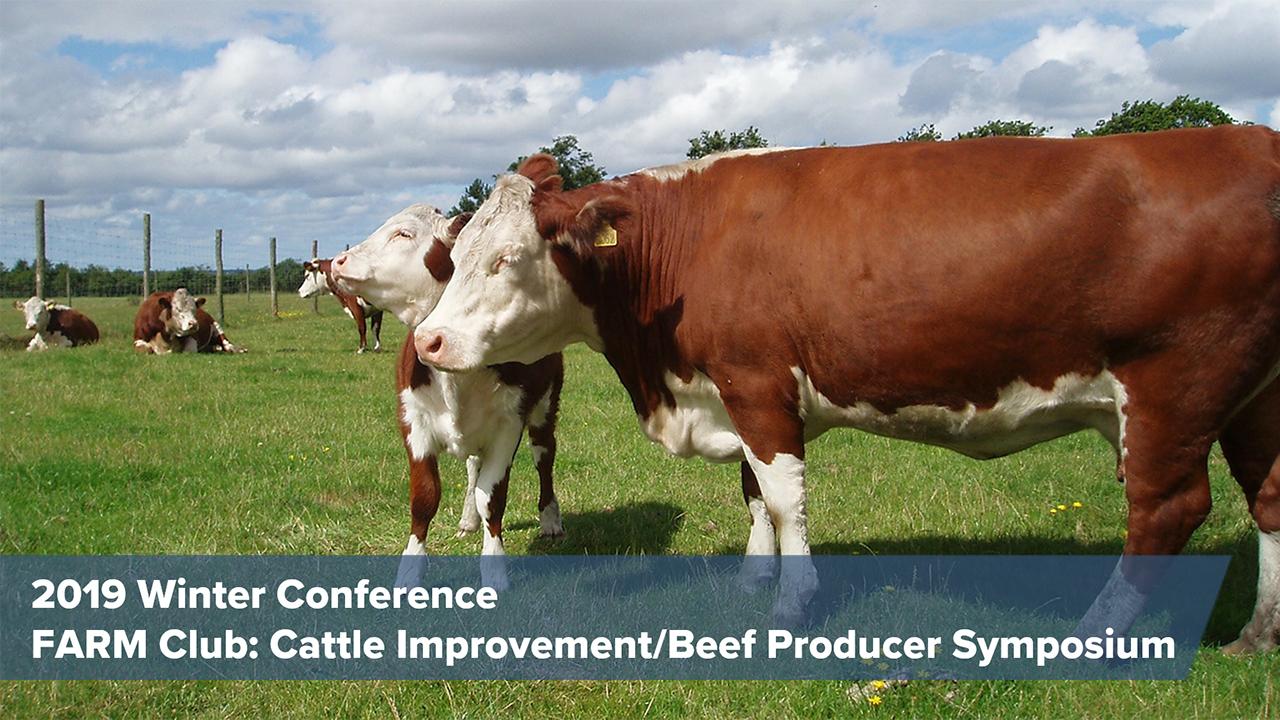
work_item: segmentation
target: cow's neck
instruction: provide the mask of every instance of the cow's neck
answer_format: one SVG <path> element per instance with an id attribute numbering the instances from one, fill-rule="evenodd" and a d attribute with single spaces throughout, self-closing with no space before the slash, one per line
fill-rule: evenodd
<path id="1" fill-rule="evenodd" d="M 684 277 L 697 228 L 681 225 L 678 233 L 671 224 L 652 217 L 653 212 L 640 207 L 638 220 L 615 247 L 595 248 L 584 272 L 592 277 L 595 293 L 592 316 L 602 352 L 629 393 L 635 410 L 640 417 L 646 418 L 661 404 L 674 406 L 675 400 L 665 380 L 668 371 L 686 381 L 691 380 L 695 369 L 677 333 L 684 311 Z"/>

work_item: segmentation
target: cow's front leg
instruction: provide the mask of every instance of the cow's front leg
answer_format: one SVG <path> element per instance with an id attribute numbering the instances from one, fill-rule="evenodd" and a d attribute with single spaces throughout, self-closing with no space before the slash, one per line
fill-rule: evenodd
<path id="1" fill-rule="evenodd" d="M 502 537 L 502 523 L 507 501 L 510 466 L 524 429 L 517 425 L 502 431 L 485 451 L 477 477 L 475 492 L 475 504 L 480 517 L 484 535 L 481 563 L 481 576 L 483 585 L 499 590 L 504 590 L 509 587 L 504 556 L 505 552 Z"/>
<path id="2" fill-rule="evenodd" d="M 47 343 L 46 343 L 42 334 L 37 332 L 26 347 L 27 352 L 42 351 L 48 349 Z"/>
<path id="3" fill-rule="evenodd" d="M 425 544 L 428 528 L 438 509 L 441 493 L 441 485 L 436 455 L 415 458 L 410 449 L 410 481 L 409 486 L 411 521 L 411 532 L 397 574 L 396 585 L 400 587 L 411 587 L 420 585 L 425 564 L 426 549 Z"/>
<path id="4" fill-rule="evenodd" d="M 367 348 L 366 339 L 366 319 L 362 308 L 357 304 L 348 311 L 356 325 L 359 337 L 359 344 L 357 354 L 361 354 L 365 353 Z"/>
<path id="5" fill-rule="evenodd" d="M 740 465 L 741 482 L 743 497 L 749 513 L 750 532 L 746 548 L 746 556 L 738 580 L 740 585 L 749 593 L 753 593 L 766 585 L 772 580 L 777 568 L 777 539 L 771 516 L 767 510 L 758 481 L 748 462 L 744 461 Z"/>
<path id="6" fill-rule="evenodd" d="M 759 557 L 773 547 L 763 522 L 766 514 L 772 521 L 781 555 L 778 595 L 773 610 L 774 619 L 781 624 L 796 625 L 803 619 L 807 604 L 819 587 L 817 573 L 810 557 L 805 499 L 804 423 L 798 412 L 798 387 L 793 377 L 772 377 L 755 369 L 722 369 L 713 377 L 729 415 L 741 439 L 746 460 L 756 481 L 756 488 L 750 488 L 745 475 L 743 479 L 748 490 L 758 489 L 763 511 L 758 526 L 754 516 L 748 552 L 753 554 L 749 565 L 757 565 Z"/>
<path id="7" fill-rule="evenodd" d="M 469 456 L 466 461 L 467 479 L 467 485 L 456 536 L 460 538 L 479 529 L 481 523 L 480 516 L 476 508 L 475 497 L 476 482 L 481 464 L 481 458 L 477 456 Z"/>

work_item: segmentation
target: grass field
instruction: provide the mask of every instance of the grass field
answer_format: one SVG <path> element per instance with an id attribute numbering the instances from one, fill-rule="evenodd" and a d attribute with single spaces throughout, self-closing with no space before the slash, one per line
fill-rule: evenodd
<path id="1" fill-rule="evenodd" d="M 405 461 L 394 423 L 393 362 L 406 330 L 388 317 L 382 354 L 356 356 L 354 328 L 332 299 L 322 297 L 319 316 L 293 295 L 283 299 L 282 318 L 272 319 L 258 294 L 251 306 L 242 296 L 228 299 L 226 332 L 248 355 L 135 356 L 129 337 L 135 305 L 118 298 L 76 301 L 103 329 L 103 343 L 94 347 L 38 354 L 21 352 L 28 336 L 6 298 L 0 320 L 0 552 L 28 554 L 395 554 L 402 548 L 408 527 Z M 1280 653 L 1243 659 L 1224 657 L 1216 647 L 1232 639 L 1252 609 L 1257 543 L 1240 494 L 1217 453 L 1211 465 L 1214 510 L 1188 551 L 1232 555 L 1233 561 L 1192 674 L 1185 682 L 914 682 L 886 693 L 880 706 L 849 698 L 850 683 L 826 682 L 362 682 L 0 682 L 0 717 L 771 717 L 879 717 L 1076 718 L 1085 717 L 1274 718 L 1280 715 Z M 810 538 L 815 554 L 1116 554 L 1122 546 L 1125 510 L 1110 448 L 1093 434 L 1076 435 L 1002 460 L 980 463 L 936 449 L 838 430 L 809 446 Z M 568 352 L 568 376 L 561 416 L 557 481 L 567 537 L 556 542 L 537 539 L 536 478 L 525 449 L 516 457 L 505 540 L 509 553 L 741 554 L 747 527 L 735 467 L 672 459 L 640 433 L 623 390 L 602 358 L 579 347 Z M 427 545 L 432 554 L 476 554 L 479 537 L 454 538 L 464 478 L 461 462 L 445 460 L 445 499 Z M 1075 501 L 1084 507 L 1051 514 L 1051 506 Z"/>

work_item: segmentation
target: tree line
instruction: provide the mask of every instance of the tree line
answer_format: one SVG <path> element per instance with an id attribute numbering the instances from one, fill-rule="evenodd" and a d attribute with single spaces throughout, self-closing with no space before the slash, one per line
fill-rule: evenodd
<path id="1" fill-rule="evenodd" d="M 1166 104 L 1153 100 L 1126 102 L 1108 118 L 1098 120 L 1092 129 L 1076 128 L 1074 138 L 1237 123 L 1235 119 L 1211 101 L 1181 95 Z M 80 269 L 59 265 L 47 269 L 46 284 L 55 291 L 49 293 L 52 297 L 64 291 L 63 273 L 70 271 L 73 295 L 90 296 L 139 294 L 141 287 L 141 272 L 93 265 Z M 539 150 L 556 158 L 564 180 L 563 187 L 570 190 L 604 180 L 607 172 L 573 135 L 561 135 Z M 754 125 L 741 130 L 702 130 L 698 136 L 688 139 L 687 158 L 692 159 L 730 150 L 769 147 L 769 142 Z M 1043 136 L 1053 128 L 1018 119 L 994 119 L 954 136 L 952 140 L 997 136 Z M 180 287 L 213 289 L 215 273 L 208 267 L 194 266 L 153 272 L 153 287 L 168 289 Z M 17 289 L 34 287 L 34 268 L 23 259 L 10 268 L 0 262 L 0 293 L 13 296 Z M 496 174 L 488 181 L 476 177 L 447 214 L 476 211 L 492 190 Z M 293 259 L 277 263 L 277 280 L 281 290 L 295 288 L 302 282 L 302 265 Z M 896 138 L 901 142 L 937 142 L 945 140 L 933 123 L 925 123 Z M 226 292 L 242 291 L 245 270 L 229 270 L 223 278 Z M 268 267 L 248 271 L 251 288 L 264 289 L 268 283 Z M 505 170 L 512 173 L 527 156 L 516 157 Z"/>

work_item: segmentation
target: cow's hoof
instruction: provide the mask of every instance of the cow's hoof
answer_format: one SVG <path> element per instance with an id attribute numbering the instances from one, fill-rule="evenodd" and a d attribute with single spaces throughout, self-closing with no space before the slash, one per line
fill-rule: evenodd
<path id="1" fill-rule="evenodd" d="M 478 525 L 471 526 L 464 524 L 460 524 L 455 535 L 456 538 L 462 538 L 477 531 L 479 527 Z"/>
<path id="2" fill-rule="evenodd" d="M 563 529 L 541 529 L 538 537 L 541 539 L 563 539 L 565 536 Z"/>
<path id="3" fill-rule="evenodd" d="M 357 355 L 364 354 L 366 353 L 366 348 L 359 348 L 356 352 Z"/>
<path id="4" fill-rule="evenodd" d="M 774 558 L 763 556 L 746 556 L 737 576 L 736 583 L 746 594 L 753 594 L 766 587 L 773 581 L 776 571 L 776 562 Z"/>
<path id="5" fill-rule="evenodd" d="M 774 627 L 785 629 L 792 629 L 801 627 L 805 623 L 806 615 L 803 607 L 791 602 L 778 602 L 771 610 L 771 621 Z"/>
<path id="6" fill-rule="evenodd" d="M 1224 655 L 1233 656 L 1241 656 L 1255 654 L 1274 650 L 1277 646 L 1275 642 L 1266 642 L 1252 637 L 1248 637 L 1242 634 L 1238 639 L 1223 647 L 1222 651 Z"/>

